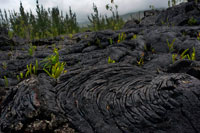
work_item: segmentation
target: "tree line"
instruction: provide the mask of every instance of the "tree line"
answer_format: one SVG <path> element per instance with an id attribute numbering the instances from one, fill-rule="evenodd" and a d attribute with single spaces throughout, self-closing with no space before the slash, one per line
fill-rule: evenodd
<path id="1" fill-rule="evenodd" d="M 60 11 L 58 7 L 55 7 L 46 9 L 41 5 L 39 4 L 38 0 L 36 0 L 36 14 L 35 14 L 30 10 L 29 12 L 25 12 L 22 2 L 20 2 L 19 12 L 14 11 L 1 10 L 0 8 L 0 27 L 2 27 L 6 28 L 9 32 L 9 36 L 12 37 L 15 35 L 25 38 L 30 40 L 43 38 L 52 37 L 64 34 L 73 34 L 81 31 L 82 29 L 78 24 L 76 14 L 72 10 L 70 6 L 69 11 L 68 13 L 64 13 Z M 119 16 L 118 11 L 117 12 L 118 7 L 116 4 L 114 9 L 113 6 L 107 5 L 106 4 L 106 9 L 111 12 L 112 12 L 112 17 L 108 17 L 104 15 L 99 14 L 97 7 L 94 3 L 93 6 L 93 11 L 95 12 L 90 15 L 92 16 L 88 16 L 90 23 L 86 28 L 95 31 L 105 29 L 111 29 L 115 30 L 119 29 L 123 26 L 124 22 Z"/>

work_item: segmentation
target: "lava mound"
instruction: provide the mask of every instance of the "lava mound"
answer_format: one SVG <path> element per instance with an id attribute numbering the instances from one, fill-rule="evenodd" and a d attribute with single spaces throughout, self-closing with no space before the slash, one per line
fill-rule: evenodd
<path id="1" fill-rule="evenodd" d="M 141 23 L 134 23 L 128 22 L 124 28 L 118 31 L 107 30 L 95 32 L 87 32 L 74 34 L 71 38 L 66 36 L 63 38 L 59 37 L 48 39 L 35 40 L 31 43 L 38 48 L 32 56 L 28 55 L 28 42 L 24 41 L 9 39 L 4 32 L 0 32 L 0 44 L 5 44 L 0 46 L 0 117 L 0 132 L 5 133 L 19 133 L 23 132 L 32 133 L 72 133 L 76 132 L 85 133 L 169 133 L 177 132 L 184 133 L 196 133 L 200 132 L 200 48 L 200 40 L 197 38 L 200 32 L 200 28 L 198 24 L 192 26 L 185 23 L 188 17 L 183 18 L 171 14 L 171 10 L 180 9 L 185 10 L 185 16 L 193 14 L 196 19 L 198 19 L 199 5 L 191 6 L 195 3 L 192 1 L 168 9 L 165 11 L 159 12 L 155 15 L 144 18 Z M 59 54 L 59 60 L 66 63 L 65 69 L 68 71 L 55 80 L 42 70 L 42 61 L 51 55 L 56 46 Z M 37 75 L 30 76 L 19 81 L 15 76 L 21 72 L 25 72 L 27 64 L 34 64 L 36 59 L 39 63 L 39 67 Z M 170 25 L 160 25 L 161 18 L 167 15 L 169 16 Z M 176 19 L 179 20 L 177 25 L 172 25 Z M 4 76 L 9 84 L 8 86 L 4 82 Z M 148 21 L 152 21 L 151 25 L 144 24 Z"/>

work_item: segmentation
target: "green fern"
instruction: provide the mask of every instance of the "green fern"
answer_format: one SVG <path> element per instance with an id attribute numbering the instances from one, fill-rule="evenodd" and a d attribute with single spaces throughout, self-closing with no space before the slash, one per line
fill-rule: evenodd
<path id="1" fill-rule="evenodd" d="M 59 76 L 63 73 L 66 73 L 68 71 L 64 70 L 64 65 L 65 67 L 66 63 L 62 63 L 58 62 L 56 64 L 52 66 L 52 68 L 50 72 L 44 68 L 43 69 L 49 76 L 55 79 L 57 79 L 59 77 L 61 77 Z"/>

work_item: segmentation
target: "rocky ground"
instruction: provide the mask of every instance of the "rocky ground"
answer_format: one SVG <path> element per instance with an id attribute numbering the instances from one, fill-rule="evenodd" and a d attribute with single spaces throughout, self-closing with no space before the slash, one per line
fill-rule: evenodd
<path id="1" fill-rule="evenodd" d="M 6 133 L 13 132 L 13 133 L 24 132 L 72 133 L 76 132 L 89 133 L 97 132 L 98 133 L 138 133 L 142 132 L 149 133 L 169 133 L 173 132 L 190 133 L 195 133 L 200 132 L 200 52 L 200 42 L 197 38 L 200 32 L 200 3 L 196 4 L 192 1 L 166 10 L 144 18 L 139 24 L 134 20 L 127 22 L 123 29 L 116 31 L 108 30 L 96 32 L 87 32 L 75 34 L 73 37 L 64 36 L 56 37 L 52 39 L 43 39 L 31 42 L 36 46 L 36 50 L 31 56 L 28 50 L 31 43 L 17 37 L 9 39 L 5 30 L 1 29 L 0 34 L 0 121 L 0 132 Z M 62 75 L 58 81 L 52 80 L 42 69 L 42 60 L 51 55 L 54 48 L 59 48 L 60 62 L 66 62 L 66 67 L 67 73 Z M 21 72 L 25 73 L 27 64 L 34 64 L 35 60 L 39 61 L 39 68 L 37 76 L 33 75 L 19 81 L 16 77 Z M 191 56 L 195 48 L 195 60 L 183 59 L 181 53 L 187 49 L 190 49 L 185 53 Z M 191 25 L 187 23 L 192 16 L 197 22 Z M 117 39 L 122 33 L 126 36 L 124 40 Z M 170 44 L 174 41 L 172 49 L 167 45 L 167 39 Z M 116 63 L 108 63 L 108 58 L 111 58 Z M 172 55 L 178 54 L 173 62 Z M 5 82 L 5 75 L 8 81 L 8 86 Z"/>

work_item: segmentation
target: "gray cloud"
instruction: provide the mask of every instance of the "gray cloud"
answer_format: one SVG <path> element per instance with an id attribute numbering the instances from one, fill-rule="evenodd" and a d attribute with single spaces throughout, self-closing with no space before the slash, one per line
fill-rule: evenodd
<path id="1" fill-rule="evenodd" d="M 111 2 L 109 1 L 111 0 L 39 0 L 39 3 L 43 5 L 45 8 L 58 6 L 59 8 L 65 12 L 68 12 L 69 8 L 70 5 L 72 9 L 76 13 L 79 20 L 84 18 L 87 19 L 87 14 L 88 16 L 91 12 L 92 14 L 92 6 L 94 2 L 97 6 L 99 10 L 99 12 L 103 14 L 108 13 L 105 8 L 105 5 Z M 115 0 L 115 5 L 116 3 L 119 7 L 119 9 L 118 9 L 120 14 L 125 14 L 125 13 L 137 11 L 142 10 L 149 9 L 149 5 L 154 5 L 154 7 L 158 8 L 165 7 L 163 8 L 167 7 L 167 4 L 168 0 Z M 11 10 L 14 9 L 18 12 L 20 0 L 0 0 L 0 8 L 3 9 Z M 29 11 L 31 8 L 31 10 L 35 10 L 36 5 L 35 0 L 21 0 L 25 9 L 25 10 Z"/>

